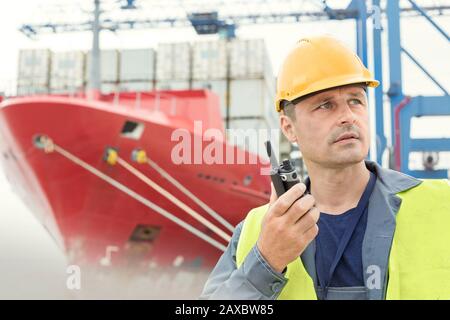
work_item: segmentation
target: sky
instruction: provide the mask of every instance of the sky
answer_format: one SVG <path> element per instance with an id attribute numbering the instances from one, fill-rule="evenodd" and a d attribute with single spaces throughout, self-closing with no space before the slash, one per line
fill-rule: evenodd
<path id="1" fill-rule="evenodd" d="M 51 238 L 13 192 L 8 182 L 0 169 L 0 298 L 70 298 L 65 286 L 67 265 L 65 258 Z M 55 1 L 45 0 L 0 1 L 0 33 L 2 41 L 0 52 L 0 91 L 14 79 L 17 71 L 18 51 L 25 48 L 49 48 L 56 51 L 75 50 L 89 50 L 92 38 L 86 33 L 43 36 L 33 42 L 17 31 L 19 24 L 34 21 L 45 22 L 46 17 Z M 350 21 L 339 22 L 320 22 L 284 25 L 263 25 L 239 28 L 237 35 L 242 38 L 265 38 L 275 73 L 287 51 L 302 36 L 314 34 L 326 33 L 336 36 L 354 48 L 354 24 Z M 402 45 L 414 54 L 449 91 L 450 89 L 450 47 L 444 37 L 433 30 L 431 26 L 422 18 L 407 18 L 402 21 Z M 154 30 L 112 33 L 108 32 L 101 33 L 102 48 L 140 48 L 155 47 L 158 42 L 194 41 L 200 39 L 191 28 L 170 30 Z M 413 95 L 440 95 L 441 93 L 414 65 L 404 58 L 403 63 L 404 92 Z M 428 130 L 430 122 L 416 122 L 414 136 L 427 136 L 450 137 L 450 118 L 445 118 L 431 124 L 435 131 Z M 445 30 L 450 33 L 450 16 L 437 18 L 436 22 Z M 384 34 L 383 57 L 387 57 L 387 40 Z M 388 69 L 386 68 L 383 75 L 384 80 L 388 79 Z M 442 4 L 450 5 L 450 1 L 436 1 Z M 383 89 L 387 90 L 386 80 Z M 70 20 L 70 16 L 63 16 Z"/>

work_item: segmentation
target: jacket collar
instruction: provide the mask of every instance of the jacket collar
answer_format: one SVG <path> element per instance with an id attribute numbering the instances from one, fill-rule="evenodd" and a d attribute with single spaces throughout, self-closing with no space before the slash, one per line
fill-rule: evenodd
<path id="1" fill-rule="evenodd" d="M 377 176 L 377 182 L 379 186 L 385 193 L 392 194 L 396 194 L 407 190 L 416 186 L 422 182 L 422 181 L 413 177 L 400 172 L 389 169 L 383 168 L 377 163 L 372 161 L 366 160 L 365 162 L 366 166 L 370 171 L 374 172 Z"/>

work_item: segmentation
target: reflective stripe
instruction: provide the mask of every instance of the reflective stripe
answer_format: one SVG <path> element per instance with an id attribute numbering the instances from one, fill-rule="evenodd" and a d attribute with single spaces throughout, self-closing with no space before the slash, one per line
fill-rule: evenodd
<path id="1" fill-rule="evenodd" d="M 357 287 L 329 287 L 327 294 L 327 300 L 367 300 L 367 288 L 359 286 Z M 323 288 L 317 288 L 317 293 L 319 297 L 323 296 Z"/>
<path id="2" fill-rule="evenodd" d="M 294 299 L 303 300 L 316 300 L 317 298 L 313 281 L 306 271 L 299 257 L 288 265 L 285 276 L 288 280 L 282 291 L 278 297 L 279 300 L 290 300 Z M 257 241 L 261 228 L 262 220 L 268 209 L 268 205 L 264 205 L 250 211 L 244 222 L 237 247 L 236 256 L 236 263 L 238 268 L 241 266 L 246 257 Z"/>

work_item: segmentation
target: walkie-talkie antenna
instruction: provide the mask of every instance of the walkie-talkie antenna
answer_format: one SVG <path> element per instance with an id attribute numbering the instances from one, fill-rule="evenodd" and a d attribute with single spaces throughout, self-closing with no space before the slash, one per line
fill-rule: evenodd
<path id="1" fill-rule="evenodd" d="M 273 150 L 271 146 L 271 142 L 269 140 L 265 142 L 266 150 L 268 155 L 270 159 L 271 166 L 274 168 L 276 168 L 279 166 L 278 161 L 275 154 L 274 154 Z"/>
<path id="2" fill-rule="evenodd" d="M 272 168 L 270 174 L 272 183 L 275 189 L 276 193 L 278 197 L 282 195 L 286 190 L 279 174 L 279 165 L 276 157 L 271 146 L 271 145 L 270 141 L 266 141 L 265 144 L 267 153 L 270 159 L 271 166 Z"/>

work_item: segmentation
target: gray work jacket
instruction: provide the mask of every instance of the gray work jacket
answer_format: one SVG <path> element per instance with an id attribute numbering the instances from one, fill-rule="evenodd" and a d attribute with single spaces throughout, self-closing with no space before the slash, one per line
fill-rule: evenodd
<path id="1" fill-rule="evenodd" d="M 366 167 L 377 175 L 377 180 L 369 201 L 367 225 L 362 246 L 362 258 L 365 287 L 345 288 L 329 288 L 328 299 L 364 299 L 377 300 L 385 298 L 386 286 L 388 277 L 387 272 L 389 255 L 395 229 L 395 217 L 401 205 L 401 200 L 396 194 L 416 186 L 422 182 L 420 180 L 399 172 L 380 167 L 376 162 L 366 161 Z M 242 221 L 236 227 L 231 240 L 228 246 L 210 275 L 199 299 L 246 299 L 269 300 L 276 299 L 288 280 L 281 273 L 275 272 L 260 254 L 256 244 L 252 249 L 239 269 L 236 265 L 236 249 L 243 223 Z M 316 292 L 318 293 L 315 259 L 315 242 L 313 240 L 301 256 L 302 263 L 315 284 Z M 379 277 L 378 281 L 374 276 Z"/>

